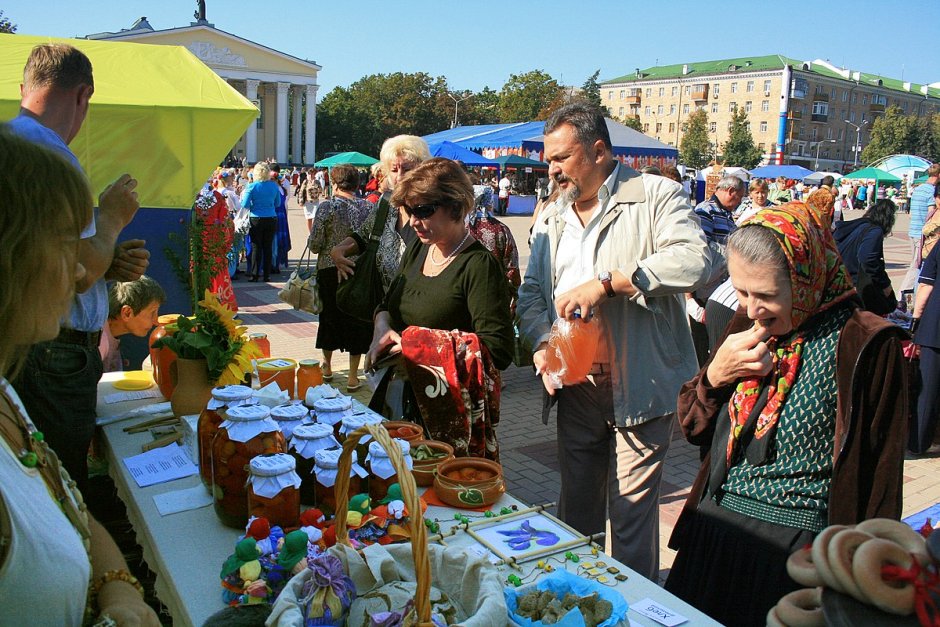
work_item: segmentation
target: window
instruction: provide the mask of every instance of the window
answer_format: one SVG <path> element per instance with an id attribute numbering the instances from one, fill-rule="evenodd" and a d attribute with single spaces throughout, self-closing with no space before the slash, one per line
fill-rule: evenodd
<path id="1" fill-rule="evenodd" d="M 677 107 L 675 104 L 671 104 L 673 105 L 670 105 L 670 115 L 674 115 L 676 113 Z"/>
<path id="2" fill-rule="evenodd" d="M 655 132 L 658 133 L 661 131 L 662 127 L 662 123 L 656 123 L 655 128 Z"/>
<path id="3" fill-rule="evenodd" d="M 853 110 L 849 112 L 849 121 L 854 123 L 856 119 L 856 115 L 854 110 Z"/>
<path id="4" fill-rule="evenodd" d="M 644 132 L 648 132 L 649 130 L 649 123 L 644 123 L 643 126 L 643 130 Z"/>
<path id="5" fill-rule="evenodd" d="M 763 153 L 765 149 L 765 145 L 762 141 L 761 143 L 758 143 L 757 148 Z"/>
<path id="6" fill-rule="evenodd" d="M 614 96 L 612 95 L 614 94 L 613 90 L 609 90 L 608 93 L 608 99 L 611 100 L 612 100 Z"/>
<path id="7" fill-rule="evenodd" d="M 716 122 L 710 122 L 709 126 L 709 130 L 711 133 L 715 133 L 717 129 L 717 125 Z"/>
<path id="8" fill-rule="evenodd" d="M 691 91 L 691 87 L 692 86 L 686 85 L 684 89 L 685 96 L 686 95 L 690 95 Z"/>
<path id="9" fill-rule="evenodd" d="M 731 131 L 733 123 L 730 120 L 727 124 L 727 130 L 730 131 Z"/>
<path id="10" fill-rule="evenodd" d="M 830 98 L 833 100 L 835 100 L 836 94 L 836 88 L 834 87 L 832 87 L 830 93 Z"/>
<path id="11" fill-rule="evenodd" d="M 814 126 L 812 129 L 812 140 L 816 141 L 818 133 L 818 128 Z"/>
<path id="12" fill-rule="evenodd" d="M 626 98 L 625 97 L 625 90 L 621 89 L 619 95 L 620 99 Z"/>
<path id="13" fill-rule="evenodd" d="M 661 97 L 663 97 L 665 93 L 665 89 L 664 87 L 660 87 L 658 91 L 658 95 Z"/>
<path id="14" fill-rule="evenodd" d="M 671 95 L 674 97 L 678 95 L 678 86 L 673 86 L 671 90 Z"/>
<path id="15" fill-rule="evenodd" d="M 759 127 L 760 132 L 765 133 L 768 131 L 768 123 L 765 121 L 761 121 Z"/>
<path id="16" fill-rule="evenodd" d="M 827 131 L 826 138 L 828 139 L 832 139 L 833 131 L 834 130 L 830 127 L 827 127 Z"/>
<path id="17" fill-rule="evenodd" d="M 669 132 L 671 133 L 675 131 L 675 124 L 673 123 L 669 123 Z"/>
<path id="18" fill-rule="evenodd" d="M 657 108 L 657 115 L 662 115 L 664 112 L 664 105 L 658 105 Z"/>
<path id="19" fill-rule="evenodd" d="M 838 136 L 838 140 L 841 141 L 844 139 L 844 130 L 846 129 L 842 128 L 844 129 L 839 129 Z"/>
<path id="20" fill-rule="evenodd" d="M 842 90 L 841 98 L 842 102 L 847 102 L 848 96 L 848 91 L 846 90 Z"/>
<path id="21" fill-rule="evenodd" d="M 714 113 L 718 113 L 719 107 L 718 103 L 713 103 L 711 107 L 711 112 Z"/>
<path id="22" fill-rule="evenodd" d="M 804 137 L 804 130 L 802 126 L 801 126 L 799 130 L 798 137 L 801 139 L 805 138 Z"/>
<path id="23" fill-rule="evenodd" d="M 652 96 L 651 95 L 651 88 L 647 88 L 645 92 L 645 96 L 648 97 Z"/>
<path id="24" fill-rule="evenodd" d="M 737 109 L 737 103 L 733 101 L 729 103 L 729 112 L 734 113 Z"/>
<path id="25" fill-rule="evenodd" d="M 732 82 L 731 85 L 731 93 L 737 93 L 737 82 Z"/>
<path id="26" fill-rule="evenodd" d="M 853 105 L 857 104 L 858 96 L 858 94 L 857 93 L 853 93 L 852 96 L 852 103 Z"/>
<path id="27" fill-rule="evenodd" d="M 876 95 L 872 95 L 872 104 L 879 104 L 887 107 L 887 100 L 886 96 L 882 95 L 874 94 Z M 898 104 L 898 101 L 896 99 L 895 104 Z"/>
<path id="28" fill-rule="evenodd" d="M 687 103 L 683 105 L 683 114 L 688 114 L 690 110 L 690 105 Z"/>
<path id="29" fill-rule="evenodd" d="M 868 97 L 867 95 L 863 95 L 862 103 L 863 105 L 867 105 L 868 103 Z"/>
<path id="30" fill-rule="evenodd" d="M 761 104 L 761 111 L 764 112 L 768 112 L 769 110 L 769 101 L 767 100 L 763 100 Z"/>
<path id="31" fill-rule="evenodd" d="M 812 115 L 819 115 L 828 116 L 828 102 L 817 101 L 813 103 Z"/>
<path id="32" fill-rule="evenodd" d="M 646 106 L 644 110 L 644 114 L 647 116 L 650 116 L 651 114 L 651 108 L 650 106 Z"/>
<path id="33" fill-rule="evenodd" d="M 765 92 L 769 92 L 771 89 L 771 80 L 765 80 L 764 83 L 764 87 L 763 87 Z"/>
<path id="34" fill-rule="evenodd" d="M 697 104 L 696 106 L 696 110 L 699 111 L 705 111 L 706 108 L 704 104 Z"/>
<path id="35" fill-rule="evenodd" d="M 745 112 L 750 113 L 752 110 L 752 101 L 746 101 L 745 106 Z"/>
<path id="36" fill-rule="evenodd" d="M 618 115 L 622 118 L 624 114 L 624 107 L 620 106 L 622 107 L 619 107 L 619 111 Z"/>
<path id="37" fill-rule="evenodd" d="M 712 85 L 712 92 L 714 96 L 718 96 L 720 92 L 720 84 L 716 83 Z"/>
<path id="38" fill-rule="evenodd" d="M 746 86 L 746 92 L 753 92 L 754 90 L 754 81 L 747 81 Z"/>

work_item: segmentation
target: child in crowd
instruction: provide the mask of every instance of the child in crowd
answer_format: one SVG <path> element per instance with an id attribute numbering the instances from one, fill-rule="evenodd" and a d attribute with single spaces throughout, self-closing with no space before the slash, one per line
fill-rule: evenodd
<path id="1" fill-rule="evenodd" d="M 109 288 L 109 317 L 103 329 L 99 346 L 105 372 L 122 371 L 124 365 L 120 350 L 120 342 L 117 337 L 130 333 L 139 337 L 146 337 L 157 323 L 159 308 L 165 300 L 165 293 L 157 282 L 145 275 L 134 281 L 112 283 Z"/>

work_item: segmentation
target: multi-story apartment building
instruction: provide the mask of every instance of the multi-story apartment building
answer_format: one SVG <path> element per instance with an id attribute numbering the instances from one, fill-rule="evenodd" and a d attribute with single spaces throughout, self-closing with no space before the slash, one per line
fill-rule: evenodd
<path id="1" fill-rule="evenodd" d="M 850 171 L 857 162 L 857 156 L 869 141 L 872 123 L 889 105 L 897 105 L 907 114 L 927 115 L 940 111 L 940 84 L 920 85 L 853 70 L 838 68 L 823 60 L 803 62 L 778 55 L 765 56 L 652 67 L 601 83 L 601 100 L 614 117 L 622 119 L 637 115 L 645 133 L 670 145 L 680 146 L 685 120 L 696 110 L 706 110 L 712 143 L 720 147 L 728 140 L 733 111 L 742 108 L 747 112 L 751 132 L 755 142 L 764 154 L 764 163 L 796 164 L 819 170 Z"/>

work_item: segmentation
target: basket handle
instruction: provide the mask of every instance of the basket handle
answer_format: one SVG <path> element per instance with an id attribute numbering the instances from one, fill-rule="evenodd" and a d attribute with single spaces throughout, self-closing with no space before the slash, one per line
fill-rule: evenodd
<path id="1" fill-rule="evenodd" d="M 347 507 L 352 457 L 352 453 L 364 435 L 371 435 L 384 449 L 397 473 L 405 505 L 409 513 L 409 523 L 416 578 L 415 609 L 419 624 L 431 625 L 430 618 L 431 614 L 430 597 L 431 574 L 426 530 L 422 520 L 420 503 L 414 478 L 405 464 L 400 446 L 392 440 L 387 430 L 380 425 L 367 424 L 346 435 L 338 464 L 338 472 L 335 488 L 337 506 L 335 527 L 337 542 L 352 547 L 348 537 L 347 520 Z"/>

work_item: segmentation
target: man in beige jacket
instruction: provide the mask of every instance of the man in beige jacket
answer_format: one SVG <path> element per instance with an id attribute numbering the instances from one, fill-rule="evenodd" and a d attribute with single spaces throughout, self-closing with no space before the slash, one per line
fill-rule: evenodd
<path id="1" fill-rule="evenodd" d="M 607 126 L 599 110 L 578 102 L 558 109 L 546 122 L 544 132 L 545 159 L 561 196 L 541 213 L 534 226 L 530 259 L 518 303 L 522 332 L 536 349 L 533 358 L 538 373 L 544 370 L 548 335 L 555 317 L 571 317 L 576 311 L 597 313 L 603 330 L 591 372 L 583 383 L 555 390 L 546 374 L 541 374 L 548 396 L 558 403 L 558 437 L 561 471 L 560 518 L 586 535 L 603 532 L 609 511 L 613 557 L 654 581 L 658 574 L 658 505 L 663 461 L 671 439 L 678 389 L 698 371 L 682 295 L 699 287 L 709 276 L 711 262 L 703 232 L 679 184 L 666 178 L 638 173 L 614 160 Z"/>

